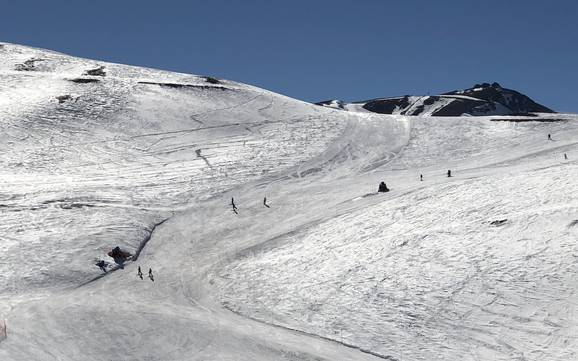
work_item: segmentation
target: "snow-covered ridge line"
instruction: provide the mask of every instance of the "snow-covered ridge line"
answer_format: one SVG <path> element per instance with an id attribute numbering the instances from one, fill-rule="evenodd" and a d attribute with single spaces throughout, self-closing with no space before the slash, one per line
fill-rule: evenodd
<path id="1" fill-rule="evenodd" d="M 454 91 L 438 95 L 389 97 L 349 103 L 337 100 L 325 101 L 316 104 L 326 107 L 356 111 L 367 111 L 385 114 L 391 114 L 433 116 L 460 116 L 464 115 L 477 116 L 502 115 L 531 115 L 535 113 L 553 113 L 552 110 L 535 102 L 528 97 L 514 90 L 503 88 L 497 83 L 476 84 L 473 88 Z"/>

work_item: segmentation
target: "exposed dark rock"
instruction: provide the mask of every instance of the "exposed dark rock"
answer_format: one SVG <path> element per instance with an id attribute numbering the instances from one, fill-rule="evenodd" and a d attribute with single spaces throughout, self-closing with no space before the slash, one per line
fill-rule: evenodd
<path id="1" fill-rule="evenodd" d="M 512 111 L 512 113 L 534 112 L 543 113 L 554 113 L 554 111 L 533 101 L 528 97 L 514 90 L 502 88 L 498 83 L 494 83 L 491 85 L 487 83 L 484 83 L 480 85 L 476 85 L 472 88 L 459 91 L 454 91 L 443 94 L 446 95 L 462 95 L 501 104 Z"/>
<path id="2" fill-rule="evenodd" d="M 425 108 L 423 104 L 418 106 L 411 112 L 412 113 L 407 115 L 415 115 L 413 116 L 419 115 L 423 113 L 424 109 Z"/>
<path id="3" fill-rule="evenodd" d="M 517 115 L 523 115 L 529 117 L 536 116 L 532 113 L 556 113 L 552 110 L 535 102 L 528 97 L 514 90 L 503 88 L 498 82 L 475 84 L 472 88 L 454 91 L 432 96 L 409 98 L 409 96 L 375 99 L 356 103 L 362 104 L 363 108 L 369 111 L 384 114 L 420 115 L 427 111 L 431 116 L 460 116 L 464 114 L 475 116 L 504 115 L 512 116 Z M 342 109 L 346 108 L 341 101 L 334 100 L 318 103 L 319 105 L 336 107 L 338 103 Z"/>
<path id="4" fill-rule="evenodd" d="M 84 75 L 95 76 L 105 76 L 106 74 L 104 65 L 94 69 L 90 69 L 85 72 Z"/>
<path id="5" fill-rule="evenodd" d="M 139 84 L 156 85 L 163 87 L 173 88 L 178 89 L 185 88 L 204 89 L 217 90 L 215 89 L 226 91 L 224 90 L 229 90 L 231 89 L 221 86 L 210 86 L 202 85 L 190 84 L 168 83 L 150 82 L 144 81 L 140 81 Z"/>
<path id="6" fill-rule="evenodd" d="M 18 64 L 15 66 L 15 70 L 20 71 L 33 71 L 37 70 L 37 63 L 40 62 L 44 61 L 44 59 L 36 58 L 32 58 L 27 60 L 23 63 L 22 64 Z"/>
<path id="7" fill-rule="evenodd" d="M 490 120 L 492 121 L 499 122 L 497 121 L 506 122 L 558 122 L 564 122 L 568 121 L 567 119 L 557 118 L 525 118 L 522 117 L 518 118 L 494 118 Z"/>
<path id="8" fill-rule="evenodd" d="M 402 97 L 370 100 L 363 105 L 363 108 L 376 113 L 387 114 L 392 114 L 395 109 L 400 109 L 407 108 L 410 104 L 409 100 L 409 96 L 405 95 L 407 96 Z"/>
<path id="9" fill-rule="evenodd" d="M 322 102 L 314 103 L 317 105 L 334 108 L 335 109 L 345 109 L 344 106 L 344 102 L 339 100 L 327 100 Z"/>
<path id="10" fill-rule="evenodd" d="M 74 78 L 76 79 L 71 79 L 69 80 L 75 83 L 85 84 L 88 83 L 96 83 L 101 81 L 99 79 L 89 78 Z"/>
<path id="11" fill-rule="evenodd" d="M 471 101 L 459 99 L 453 100 L 445 106 L 432 113 L 432 116 L 454 116 L 464 114 L 468 110 L 472 108 Z"/>
<path id="12" fill-rule="evenodd" d="M 423 104 L 426 105 L 432 105 L 436 102 L 439 101 L 440 97 L 436 96 L 430 96 L 425 100 L 424 100 Z"/>
<path id="13" fill-rule="evenodd" d="M 491 222 L 490 221 L 490 225 L 496 226 L 500 226 L 504 224 L 509 220 L 506 219 L 502 219 L 498 220 L 495 220 Z"/>
<path id="14" fill-rule="evenodd" d="M 204 76 L 205 81 L 211 84 L 221 84 L 221 81 L 213 77 L 208 76 Z"/>
<path id="15" fill-rule="evenodd" d="M 64 95 L 58 96 L 56 98 L 60 104 L 64 103 L 65 102 L 72 99 L 72 96 L 67 94 L 68 95 Z"/>

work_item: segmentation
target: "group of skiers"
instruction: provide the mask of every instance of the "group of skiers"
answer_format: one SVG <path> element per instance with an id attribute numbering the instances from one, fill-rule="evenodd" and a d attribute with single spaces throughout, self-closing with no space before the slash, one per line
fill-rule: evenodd
<path id="1" fill-rule="evenodd" d="M 120 268 L 123 268 L 123 263 L 130 255 L 129 253 L 121 251 L 119 247 L 115 247 L 108 255 L 113 258 Z M 109 265 L 110 264 L 103 260 L 98 260 L 96 264 L 105 274 Z M 381 181 L 378 187 L 378 192 L 381 193 L 390 191 L 385 182 Z M 236 205 L 233 196 L 231 200 L 232 211 L 236 214 L 238 214 L 238 209 Z M 154 282 L 154 277 L 153 273 L 152 268 L 149 268 L 148 276 L 150 280 Z M 140 265 L 138 268 L 137 275 L 143 281 L 143 275 Z M 265 196 L 263 199 L 263 206 L 270 208 L 270 207 L 267 203 L 267 199 Z M 451 170 L 447 170 L 447 178 L 453 177 L 452 176 Z M 550 133 L 546 136 L 548 140 L 552 140 Z M 424 181 L 423 175 L 424 174 L 420 174 L 420 181 Z M 565 152 L 564 155 L 564 159 L 566 160 L 569 158 Z"/>
<path id="2" fill-rule="evenodd" d="M 100 269 L 103 273 L 107 273 L 107 268 L 110 264 L 103 260 L 98 260 L 96 264 Z M 153 268 L 149 268 L 148 275 L 149 279 L 154 282 L 154 275 L 152 269 Z M 138 266 L 137 276 L 142 280 L 144 279 L 143 277 L 143 273 L 140 266 Z"/>
<path id="3" fill-rule="evenodd" d="M 379 184 L 378 191 L 379 192 L 389 192 L 389 190 L 384 182 L 383 181 Z M 451 170 L 447 170 L 447 176 L 448 178 L 452 177 L 452 175 Z M 552 134 L 547 134 L 547 139 L 551 141 L 552 140 L 551 135 Z M 568 161 L 568 157 L 566 153 L 564 153 L 564 159 Z M 423 181 L 423 174 L 420 174 L 420 181 Z"/>
<path id="4" fill-rule="evenodd" d="M 389 192 L 389 188 L 387 187 L 386 183 L 382 181 L 379 185 L 378 188 L 378 192 Z M 451 170 L 447 170 L 447 178 L 452 177 L 452 175 Z M 420 174 L 420 181 L 423 181 L 423 174 Z"/>
<path id="5" fill-rule="evenodd" d="M 153 273 L 152 268 L 149 268 L 148 276 L 151 281 L 154 282 L 154 277 Z M 137 276 L 142 280 L 143 280 L 143 274 L 140 266 L 138 266 Z"/>
<path id="6" fill-rule="evenodd" d="M 233 196 L 231 199 L 231 201 L 232 211 L 236 214 L 238 214 L 238 209 L 235 203 L 234 198 Z M 267 199 L 265 196 L 263 200 L 263 205 L 268 208 L 270 208 L 270 207 L 267 203 Z"/>
<path id="7" fill-rule="evenodd" d="M 119 268 L 124 269 L 124 262 L 132 256 L 129 252 L 123 251 L 117 246 L 107 253 L 108 256 L 114 259 L 115 263 L 117 264 Z M 107 273 L 107 268 L 110 264 L 104 260 L 98 259 L 95 265 L 104 273 Z M 148 276 L 150 280 L 154 282 L 154 277 L 153 273 L 152 268 L 149 268 Z M 140 265 L 138 268 L 137 276 L 143 281 L 143 275 Z"/>
<path id="8" fill-rule="evenodd" d="M 551 138 L 551 134 L 549 134 L 547 135 L 548 139 L 548 140 L 552 141 L 553 139 Z M 564 155 L 564 159 L 567 160 L 568 160 L 568 158 L 567 153 L 562 154 Z"/>

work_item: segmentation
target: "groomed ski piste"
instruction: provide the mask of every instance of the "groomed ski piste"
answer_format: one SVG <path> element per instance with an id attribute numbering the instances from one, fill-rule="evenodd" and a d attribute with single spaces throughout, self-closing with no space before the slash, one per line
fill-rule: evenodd
<path id="1" fill-rule="evenodd" d="M 0 213 L 0 320 L 6 323 L 7 337 L 0 339 L 0 360 L 535 360 L 578 360 L 578 115 L 545 113 L 528 122 L 496 121 L 495 117 L 410 117 L 341 110 L 317 106 L 236 82 L 76 58 L 49 51 L 4 43 L 0 45 Z M 93 263 L 116 246 L 139 256 L 104 275 Z M 152 267 L 156 281 L 136 277 L 139 265 L 145 273 Z M 377 195 L 377 184 L 385 180 L 391 192 Z M 233 196 L 239 214 L 230 209 Z"/>

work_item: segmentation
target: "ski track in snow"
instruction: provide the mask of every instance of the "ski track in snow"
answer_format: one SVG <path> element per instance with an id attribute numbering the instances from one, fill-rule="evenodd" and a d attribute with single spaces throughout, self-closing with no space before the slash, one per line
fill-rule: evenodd
<path id="1" fill-rule="evenodd" d="M 578 201 L 577 165 L 578 117 L 564 114 L 568 121 L 556 123 L 524 123 L 490 122 L 491 117 L 428 118 L 378 115 L 366 112 L 347 112 L 315 106 L 227 80 L 212 90 L 202 77 L 85 60 L 46 51 L 7 44 L 0 49 L 1 172 L 0 207 L 2 213 L 0 253 L 0 319 L 7 319 L 9 337 L 0 343 L 0 360 L 567 360 L 577 359 L 577 269 Z M 124 268 L 100 276 L 92 261 L 117 245 L 139 255 Z M 135 277 L 138 266 L 155 271 L 155 283 Z M 104 64 L 106 77 L 91 77 L 81 74 Z M 393 191 L 377 195 L 374 188 L 383 179 Z M 17 66 L 35 57 L 34 69 L 18 72 Z M 69 81 L 78 77 L 98 79 L 95 83 L 80 84 Z M 179 89 L 141 82 L 187 84 Z M 228 202 L 235 196 L 239 215 L 232 213 Z M 70 95 L 62 104 L 55 97 Z M 508 219 L 497 227 L 489 222 Z M 265 195 L 271 208 L 261 205 Z M 449 168 L 455 177 L 444 177 Z M 555 141 L 544 140 L 549 132 Z"/>

